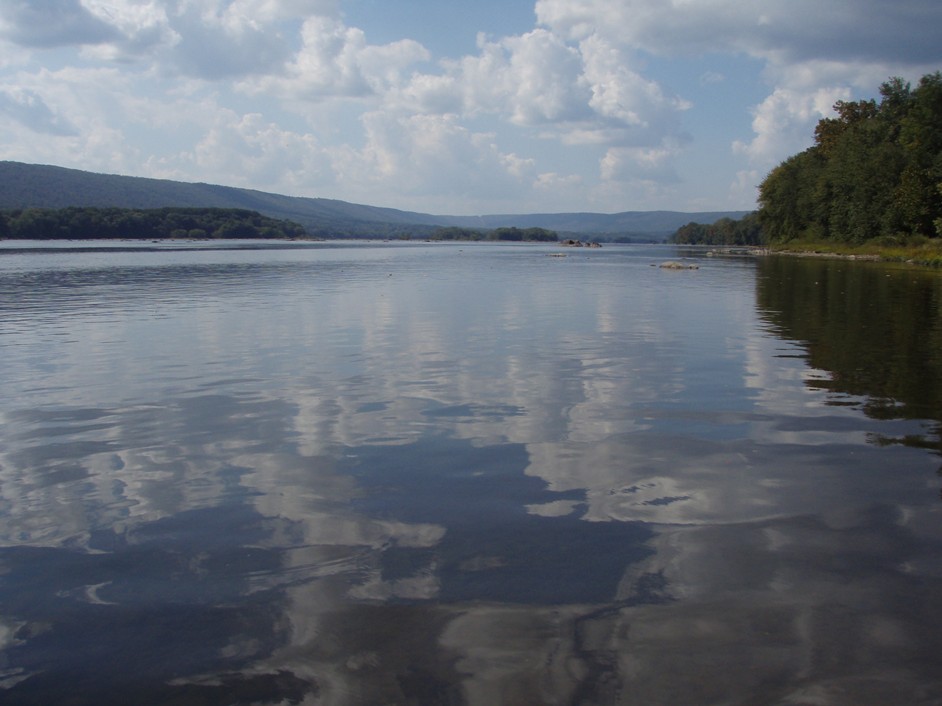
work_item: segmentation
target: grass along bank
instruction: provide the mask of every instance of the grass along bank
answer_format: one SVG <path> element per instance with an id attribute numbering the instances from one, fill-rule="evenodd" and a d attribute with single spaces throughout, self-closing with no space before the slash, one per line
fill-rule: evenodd
<path id="1" fill-rule="evenodd" d="M 769 247 L 771 253 L 775 253 L 814 257 L 842 257 L 856 259 L 875 260 L 887 262 L 898 262 L 925 267 L 942 269 L 942 242 L 938 239 L 918 238 L 901 239 L 891 238 L 879 238 L 862 244 L 855 244 L 830 241 L 813 241 L 795 240 L 784 243 L 777 243 Z"/>

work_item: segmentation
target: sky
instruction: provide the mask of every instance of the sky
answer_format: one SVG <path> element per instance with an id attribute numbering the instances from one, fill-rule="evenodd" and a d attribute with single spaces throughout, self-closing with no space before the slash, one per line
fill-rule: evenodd
<path id="1" fill-rule="evenodd" d="M 0 0 L 0 159 L 118 174 L 222 184 L 298 196 L 321 197 L 436 214 L 469 215 L 498 213 L 747 210 L 756 206 L 757 186 L 773 166 L 811 145 L 814 126 L 838 100 L 878 99 L 880 85 L 894 75 L 916 83 L 922 75 L 942 69 L 942 2 L 926 0 L 481 0 L 463 3 L 426 0 Z"/>

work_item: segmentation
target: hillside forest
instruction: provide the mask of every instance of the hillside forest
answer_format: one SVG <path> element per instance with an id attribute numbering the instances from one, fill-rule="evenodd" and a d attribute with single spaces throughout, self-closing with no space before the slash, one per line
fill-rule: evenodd
<path id="1" fill-rule="evenodd" d="M 834 105 L 836 115 L 818 121 L 812 147 L 785 160 L 770 172 L 759 187 L 759 210 L 741 221 L 706 226 L 692 223 L 679 229 L 671 239 L 677 243 L 774 244 L 795 241 L 890 245 L 923 243 L 942 236 L 942 72 L 924 75 L 916 87 L 899 78 L 891 78 L 880 87 L 881 100 L 839 101 Z"/>

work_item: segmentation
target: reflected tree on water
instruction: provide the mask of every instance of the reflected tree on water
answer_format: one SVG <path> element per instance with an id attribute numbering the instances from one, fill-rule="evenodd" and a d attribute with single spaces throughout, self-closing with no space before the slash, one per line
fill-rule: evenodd
<path id="1" fill-rule="evenodd" d="M 785 337 L 801 342 L 807 349 L 809 366 L 831 373 L 828 379 L 807 381 L 811 386 L 862 398 L 861 409 L 871 418 L 883 420 L 902 419 L 925 420 L 925 435 L 873 438 L 874 444 L 897 444 L 930 449 L 942 454 L 942 279 L 935 273 L 832 260 L 799 260 L 774 256 L 760 262 L 757 301 L 762 315 Z"/>

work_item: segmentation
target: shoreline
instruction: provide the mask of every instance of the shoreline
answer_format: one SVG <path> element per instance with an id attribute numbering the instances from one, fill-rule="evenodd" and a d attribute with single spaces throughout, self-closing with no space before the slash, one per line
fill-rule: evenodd
<path id="1" fill-rule="evenodd" d="M 726 246 L 710 250 L 707 255 L 732 255 L 757 257 L 778 256 L 872 262 L 903 264 L 928 269 L 942 269 L 942 248 L 929 246 L 893 247 L 872 246 L 836 247 L 816 243 L 810 244 L 804 249 L 791 249 L 787 246 L 758 247 L 750 246 Z"/>

